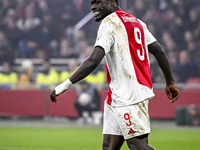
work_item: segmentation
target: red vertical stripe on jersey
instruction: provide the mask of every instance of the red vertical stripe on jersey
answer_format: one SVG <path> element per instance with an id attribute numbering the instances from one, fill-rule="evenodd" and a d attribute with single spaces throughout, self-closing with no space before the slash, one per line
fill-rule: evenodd
<path id="1" fill-rule="evenodd" d="M 112 92 L 109 86 L 108 90 L 108 94 L 106 99 L 107 103 L 107 104 L 111 105 L 112 101 L 111 94 L 112 96 Z M 106 73 L 108 85 L 110 84 L 111 80 L 111 79 L 108 69 L 107 64 L 105 61 Z"/>
<path id="2" fill-rule="evenodd" d="M 116 13 L 123 23 L 126 29 L 128 36 L 130 52 L 136 75 L 138 82 L 142 85 L 149 87 L 150 89 L 152 88 L 152 84 L 150 68 L 147 56 L 145 44 L 145 38 L 144 31 L 142 26 L 137 19 L 133 16 L 129 14 L 124 12 L 121 10 L 117 10 Z M 142 52 L 142 47 L 144 52 L 144 60 L 141 60 L 138 55 L 138 52 L 136 51 L 140 50 L 140 55 L 143 55 Z M 135 28 L 138 28 L 141 34 L 137 34 L 139 33 L 137 32 L 136 36 L 134 32 Z M 136 39 L 136 38 L 142 41 L 140 45 Z"/>

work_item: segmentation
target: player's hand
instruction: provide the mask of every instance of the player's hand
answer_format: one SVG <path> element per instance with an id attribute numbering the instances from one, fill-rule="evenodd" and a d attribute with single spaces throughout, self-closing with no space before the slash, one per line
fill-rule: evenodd
<path id="1" fill-rule="evenodd" d="M 169 98 L 171 103 L 175 102 L 179 97 L 180 95 L 180 93 L 178 89 L 175 85 L 170 85 L 166 87 L 165 90 L 166 93 L 168 98 Z"/>
<path id="2" fill-rule="evenodd" d="M 57 100 L 56 97 L 66 91 L 68 89 L 63 85 L 65 84 L 61 84 L 57 86 L 56 86 L 53 91 L 50 95 L 51 101 L 56 103 Z"/>
<path id="3" fill-rule="evenodd" d="M 52 102 L 56 102 L 57 101 L 56 97 L 66 91 L 73 83 L 68 79 L 66 80 L 62 83 L 55 87 L 53 91 L 50 95 L 51 100 Z"/>
<path id="4" fill-rule="evenodd" d="M 56 96 L 55 91 L 54 89 L 50 95 L 51 101 L 56 103 L 57 99 L 56 98 L 57 94 Z"/>

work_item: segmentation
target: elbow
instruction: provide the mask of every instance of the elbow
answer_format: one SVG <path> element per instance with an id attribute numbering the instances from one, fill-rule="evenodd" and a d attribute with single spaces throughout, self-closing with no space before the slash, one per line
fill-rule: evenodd
<path id="1" fill-rule="evenodd" d="M 157 53 L 158 57 L 165 57 L 166 55 L 164 51 L 165 50 L 160 49 Z"/>
<path id="2" fill-rule="evenodd" d="M 153 52 L 155 53 L 151 53 L 157 58 L 161 58 L 166 57 L 166 53 L 165 52 L 161 47 L 157 47 L 156 51 Z"/>

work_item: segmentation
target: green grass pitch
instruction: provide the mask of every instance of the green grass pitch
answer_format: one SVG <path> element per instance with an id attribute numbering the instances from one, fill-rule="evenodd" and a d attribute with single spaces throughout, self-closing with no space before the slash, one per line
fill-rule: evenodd
<path id="1" fill-rule="evenodd" d="M 0 150 L 101 150 L 102 139 L 103 137 L 101 133 L 101 128 L 91 128 L 93 129 L 85 128 L 10 128 L 0 127 Z M 200 150 L 200 130 L 196 129 L 152 129 L 151 137 L 149 135 L 149 143 L 158 150 Z M 126 143 L 122 146 L 122 150 L 128 150 Z"/>

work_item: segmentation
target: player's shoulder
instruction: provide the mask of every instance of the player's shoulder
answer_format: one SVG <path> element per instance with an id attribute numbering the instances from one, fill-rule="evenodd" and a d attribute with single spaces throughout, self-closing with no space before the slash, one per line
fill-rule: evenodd
<path id="1" fill-rule="evenodd" d="M 119 18 L 115 12 L 112 13 L 104 18 L 102 21 L 101 25 L 114 26 L 118 24 L 119 24 L 120 20 Z"/>
<path id="2" fill-rule="evenodd" d="M 146 27 L 146 23 L 140 19 L 138 18 L 137 17 L 138 22 L 144 27 Z"/>

